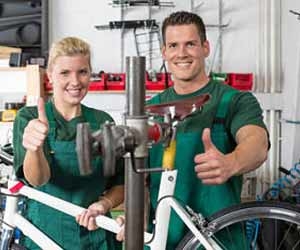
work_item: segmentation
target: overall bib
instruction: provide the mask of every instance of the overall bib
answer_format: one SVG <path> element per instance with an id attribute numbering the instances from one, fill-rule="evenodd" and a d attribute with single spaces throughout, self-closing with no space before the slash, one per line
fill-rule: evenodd
<path id="1" fill-rule="evenodd" d="M 49 123 L 49 128 L 48 141 L 51 151 L 51 178 L 47 184 L 37 188 L 39 190 L 50 194 L 54 196 L 83 207 L 87 207 L 92 203 L 96 201 L 106 188 L 106 182 L 102 173 L 102 162 L 99 156 L 92 160 L 93 174 L 86 176 L 80 176 L 75 147 L 75 139 L 71 141 L 58 141 L 56 138 L 56 125 L 51 104 L 47 102 L 46 107 L 47 116 Z M 64 249 L 74 250 L 78 249 L 85 250 L 112 250 L 116 249 L 114 242 L 114 236 L 110 233 L 102 229 L 98 229 L 94 231 L 89 231 L 85 228 L 80 226 L 76 222 L 75 218 L 39 203 L 29 199 L 28 204 L 28 219 Z M 100 128 L 93 115 L 88 111 L 86 107 L 82 106 L 82 111 L 84 119 L 89 122 L 92 130 L 96 130 Z M 30 249 L 40 249 L 37 245 L 28 238 L 25 238 L 25 246 Z"/>
<path id="2" fill-rule="evenodd" d="M 176 186 L 174 196 L 181 202 L 190 206 L 195 212 L 199 212 L 206 217 L 224 208 L 240 202 L 240 196 L 242 184 L 242 176 L 234 176 L 224 184 L 218 185 L 205 185 L 198 179 L 194 170 L 195 165 L 194 160 L 195 155 L 204 152 L 203 144 L 201 139 L 204 127 L 199 123 L 199 131 L 195 132 L 177 132 L 176 137 L 176 148 L 175 167 L 178 171 Z M 224 121 L 228 108 L 231 99 L 236 92 L 233 90 L 224 93 L 218 106 L 217 112 L 211 127 L 211 134 L 212 140 L 216 147 L 224 153 L 228 153 L 234 150 L 235 144 L 229 136 L 224 125 Z M 171 216 L 168 237 L 167 249 L 175 249 L 178 244 L 187 232 L 187 229 L 181 219 L 172 211 Z M 160 173 L 151 174 L 150 187 L 151 205 L 152 203 L 153 213 L 156 207 L 161 174 Z M 156 167 L 161 166 L 163 150 L 162 145 L 156 145 L 151 149 L 150 158 L 150 167 Z M 243 250 L 236 242 L 233 246 L 227 245 L 228 249 L 232 249 Z M 241 236 L 239 228 L 236 234 L 237 239 Z"/>

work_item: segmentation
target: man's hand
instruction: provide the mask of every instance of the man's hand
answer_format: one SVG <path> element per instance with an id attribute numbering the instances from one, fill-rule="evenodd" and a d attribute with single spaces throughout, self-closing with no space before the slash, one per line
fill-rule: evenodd
<path id="1" fill-rule="evenodd" d="M 45 110 L 45 106 L 44 102 L 42 98 L 39 98 L 38 103 L 38 118 L 30 121 L 24 130 L 23 139 L 23 146 L 28 150 L 32 151 L 36 151 L 43 146 L 45 140 L 47 136 L 49 126 L 48 121 Z"/>
<path id="2" fill-rule="evenodd" d="M 221 184 L 227 181 L 233 174 L 233 170 L 231 167 L 232 163 L 227 154 L 226 156 L 216 148 L 211 139 L 210 128 L 203 129 L 202 139 L 204 147 L 204 153 L 196 155 L 194 159 L 195 163 L 196 163 L 195 170 L 198 178 L 201 179 L 204 184 Z"/>

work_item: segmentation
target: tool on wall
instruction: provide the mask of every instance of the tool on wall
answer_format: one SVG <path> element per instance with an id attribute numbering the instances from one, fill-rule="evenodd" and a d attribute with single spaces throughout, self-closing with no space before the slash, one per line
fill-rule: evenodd
<path id="1" fill-rule="evenodd" d="M 297 16 L 298 20 L 300 20 L 300 13 L 293 10 L 290 10 L 289 12 Z"/>
<path id="2" fill-rule="evenodd" d="M 147 19 L 143 20 L 135 20 L 117 21 L 110 21 L 108 25 L 96 25 L 95 28 L 99 30 L 116 29 L 128 29 L 147 28 L 158 27 L 158 25 L 154 19 Z"/>
<path id="3" fill-rule="evenodd" d="M 160 28 L 158 24 L 155 19 L 145 19 L 143 20 L 137 20 L 115 21 L 110 21 L 108 25 L 96 25 L 95 28 L 99 30 L 116 29 L 129 30 L 133 30 L 135 44 L 137 56 L 146 56 L 147 60 L 148 69 L 151 68 L 151 61 L 158 58 L 161 59 L 160 49 L 161 47 Z"/>
<path id="4" fill-rule="evenodd" d="M 113 0 L 111 4 L 112 4 L 113 7 L 118 7 L 122 6 L 123 7 L 140 6 L 149 6 L 166 7 L 173 7 L 175 6 L 173 2 L 169 1 L 164 2 L 157 0 Z"/>

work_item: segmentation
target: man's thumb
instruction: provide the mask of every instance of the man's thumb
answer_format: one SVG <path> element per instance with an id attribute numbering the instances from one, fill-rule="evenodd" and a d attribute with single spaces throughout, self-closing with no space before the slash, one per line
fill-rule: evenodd
<path id="1" fill-rule="evenodd" d="M 209 128 L 205 128 L 203 131 L 202 136 L 202 140 L 204 148 L 204 151 L 207 152 L 207 151 L 215 148 L 215 147 L 211 139 L 211 133 Z"/>
<path id="2" fill-rule="evenodd" d="M 45 104 L 43 98 L 40 97 L 38 100 L 38 106 L 37 104 L 38 110 L 38 118 L 42 123 L 47 124 L 48 124 L 48 121 L 45 110 Z"/>

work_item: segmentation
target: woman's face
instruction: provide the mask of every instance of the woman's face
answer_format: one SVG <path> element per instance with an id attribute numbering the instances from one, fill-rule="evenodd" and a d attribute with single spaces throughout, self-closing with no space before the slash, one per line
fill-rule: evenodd
<path id="1" fill-rule="evenodd" d="M 61 56 L 57 57 L 51 67 L 48 71 L 48 76 L 50 81 L 53 85 L 53 95 L 56 107 L 69 107 L 79 105 L 81 101 L 85 96 L 88 90 L 90 79 L 91 71 L 89 61 L 89 56 L 80 55 L 68 56 Z"/>

